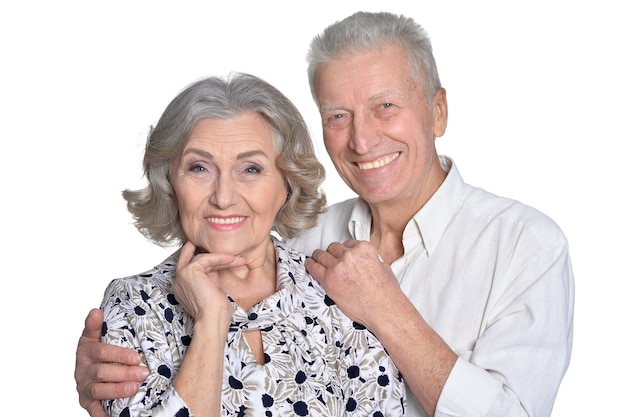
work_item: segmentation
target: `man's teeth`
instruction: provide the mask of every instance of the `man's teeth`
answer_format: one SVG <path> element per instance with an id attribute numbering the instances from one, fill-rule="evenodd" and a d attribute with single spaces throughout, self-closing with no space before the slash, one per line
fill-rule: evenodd
<path id="1" fill-rule="evenodd" d="M 377 160 L 372 162 L 361 163 L 357 163 L 359 169 L 364 170 L 379 168 L 388 164 L 394 160 L 399 156 L 399 152 L 393 154 Z"/>
<path id="2" fill-rule="evenodd" d="M 208 220 L 209 222 L 219 224 L 233 224 L 241 222 L 246 218 L 242 217 L 237 217 L 221 218 L 217 218 L 209 217 Z"/>

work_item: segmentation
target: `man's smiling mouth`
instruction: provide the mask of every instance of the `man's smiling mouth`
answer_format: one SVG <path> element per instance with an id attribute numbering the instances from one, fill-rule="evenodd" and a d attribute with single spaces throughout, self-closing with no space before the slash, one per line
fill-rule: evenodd
<path id="1" fill-rule="evenodd" d="M 374 161 L 357 163 L 358 168 L 362 170 L 367 170 L 379 168 L 389 164 L 399 156 L 401 152 L 396 152 L 396 153 L 380 158 Z"/>

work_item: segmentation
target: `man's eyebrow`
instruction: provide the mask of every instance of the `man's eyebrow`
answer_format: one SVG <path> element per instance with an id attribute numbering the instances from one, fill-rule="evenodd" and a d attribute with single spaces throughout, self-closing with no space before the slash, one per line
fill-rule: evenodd
<path id="1" fill-rule="evenodd" d="M 398 91 L 391 89 L 386 89 L 369 97 L 366 101 L 371 102 L 390 96 L 395 95 L 401 95 Z M 320 111 L 324 112 L 325 111 L 332 111 L 344 108 L 342 104 L 332 104 L 330 105 L 324 105 L 320 107 Z"/>
<path id="2" fill-rule="evenodd" d="M 369 97 L 368 100 L 369 102 L 379 100 L 379 99 L 387 97 L 391 95 L 398 95 L 399 93 L 395 90 L 391 89 L 387 89 L 380 92 Z"/>
<path id="3" fill-rule="evenodd" d="M 320 107 L 320 111 L 330 111 L 337 110 L 342 108 L 344 107 L 340 104 L 334 104 L 332 105 L 325 105 Z"/>

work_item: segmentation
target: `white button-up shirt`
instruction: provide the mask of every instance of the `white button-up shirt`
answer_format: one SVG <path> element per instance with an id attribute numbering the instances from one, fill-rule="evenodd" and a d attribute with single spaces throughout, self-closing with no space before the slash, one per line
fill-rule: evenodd
<path id="1" fill-rule="evenodd" d="M 390 265 L 402 289 L 428 323 L 447 343 L 459 357 L 446 382 L 437 405 L 436 416 L 549 416 L 561 381 L 568 366 L 571 353 L 574 297 L 574 283 L 567 241 L 559 227 L 546 215 L 517 201 L 500 197 L 465 183 L 451 159 L 441 156 L 441 164 L 448 173 L 440 188 L 406 226 L 403 236 L 404 255 Z M 358 198 L 332 205 L 321 217 L 316 227 L 288 242 L 293 247 L 309 254 L 316 248 L 326 249 L 333 241 L 342 242 L 349 239 L 370 240 L 371 215 L 367 204 Z M 410 394 L 407 416 L 425 416 L 423 410 Z"/>

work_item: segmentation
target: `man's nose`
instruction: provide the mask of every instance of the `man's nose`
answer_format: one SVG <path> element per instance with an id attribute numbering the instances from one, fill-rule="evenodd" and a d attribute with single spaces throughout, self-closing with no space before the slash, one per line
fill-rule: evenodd
<path id="1" fill-rule="evenodd" d="M 355 115 L 353 118 L 353 123 L 349 147 L 358 154 L 366 154 L 380 143 L 380 137 L 378 132 L 374 125 L 372 120 L 366 116 L 359 116 Z"/>

